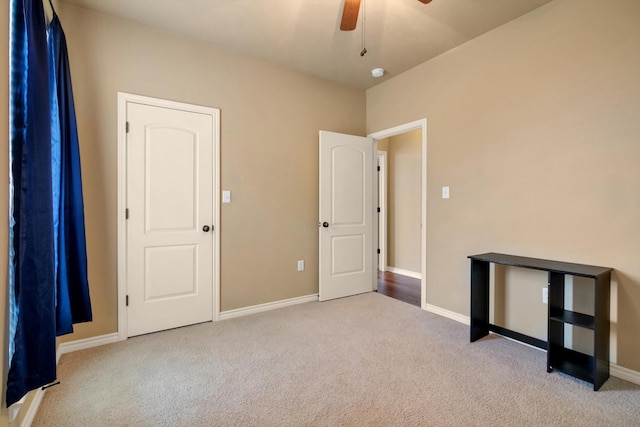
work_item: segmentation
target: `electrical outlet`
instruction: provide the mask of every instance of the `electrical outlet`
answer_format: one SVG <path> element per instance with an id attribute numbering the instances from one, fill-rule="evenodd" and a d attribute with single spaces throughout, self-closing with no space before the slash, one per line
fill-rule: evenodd
<path id="1" fill-rule="evenodd" d="M 300 271 L 304 271 L 304 260 L 298 260 L 297 263 L 297 271 L 302 272 Z"/>
<path id="2" fill-rule="evenodd" d="M 544 304 L 548 304 L 548 287 L 543 287 L 542 290 L 542 303 Z"/>

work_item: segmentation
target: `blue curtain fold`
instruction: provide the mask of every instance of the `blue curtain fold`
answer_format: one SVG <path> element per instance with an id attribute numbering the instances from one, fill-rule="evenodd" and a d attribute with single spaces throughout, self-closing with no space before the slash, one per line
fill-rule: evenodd
<path id="1" fill-rule="evenodd" d="M 58 125 L 60 141 L 59 190 L 59 203 L 58 226 L 56 308 L 57 336 L 73 332 L 73 324 L 92 320 L 87 271 L 86 247 L 84 209 L 80 157 L 76 119 L 66 41 L 65 35 L 55 10 L 49 28 L 48 38 L 53 69 L 49 76 L 54 77 L 56 93 L 52 98 L 56 98 L 56 102 L 51 105 L 59 111 L 51 114 L 59 118 Z"/>
<path id="2" fill-rule="evenodd" d="M 11 0 L 10 90 L 10 144 L 11 174 L 10 178 L 9 323 L 9 368 L 6 397 L 7 407 L 17 402 L 29 391 L 52 382 L 56 379 L 55 335 L 71 332 L 73 323 L 92 320 L 88 288 L 82 193 L 77 133 L 64 35 L 56 16 L 51 26 L 48 46 L 46 20 L 41 0 Z"/>

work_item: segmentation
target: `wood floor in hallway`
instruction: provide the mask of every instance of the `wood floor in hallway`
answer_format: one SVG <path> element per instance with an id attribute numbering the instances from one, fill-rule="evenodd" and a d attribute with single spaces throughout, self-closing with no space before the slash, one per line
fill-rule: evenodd
<path id="1" fill-rule="evenodd" d="M 419 307 L 421 306 L 421 283 L 420 279 L 393 273 L 387 271 L 383 272 L 378 271 L 378 292 L 385 295 L 402 301 Z"/>

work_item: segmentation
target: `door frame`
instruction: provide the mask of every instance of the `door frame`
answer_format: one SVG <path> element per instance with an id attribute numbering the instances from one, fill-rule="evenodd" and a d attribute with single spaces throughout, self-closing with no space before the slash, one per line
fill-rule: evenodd
<path id="1" fill-rule="evenodd" d="M 418 120 L 371 133 L 366 135 L 374 140 L 374 151 L 377 152 L 377 140 L 387 138 L 415 130 L 421 130 L 421 228 L 421 309 L 427 310 L 426 294 L 427 292 L 426 275 L 427 220 L 427 119 L 423 118 Z M 375 223 L 374 230 L 379 230 L 378 217 L 377 214 L 374 218 Z M 377 286 L 377 279 L 374 282 L 374 291 Z M 376 163 L 378 156 L 374 156 Z M 377 185 L 374 191 L 378 192 Z"/>
<path id="2" fill-rule="evenodd" d="M 213 321 L 218 321 L 220 317 L 220 177 L 220 109 L 202 106 L 137 95 L 118 91 L 117 118 L 117 296 L 118 318 L 118 340 L 127 340 L 127 314 L 126 298 L 128 285 L 127 280 L 127 234 L 126 230 L 127 186 L 127 152 L 126 148 L 127 132 L 126 128 L 127 116 L 127 103 L 134 102 L 151 106 L 174 109 L 211 115 L 213 119 L 213 158 L 213 189 L 214 193 L 213 202 L 213 298 L 211 302 L 213 307 Z"/>
<path id="3" fill-rule="evenodd" d="M 378 258 L 378 270 L 383 272 L 386 271 L 387 263 L 386 249 L 387 247 L 386 237 L 387 227 L 387 151 L 376 151 L 378 162 L 377 161 L 378 171 L 378 206 L 379 210 L 378 219 L 378 247 L 379 251 Z"/>

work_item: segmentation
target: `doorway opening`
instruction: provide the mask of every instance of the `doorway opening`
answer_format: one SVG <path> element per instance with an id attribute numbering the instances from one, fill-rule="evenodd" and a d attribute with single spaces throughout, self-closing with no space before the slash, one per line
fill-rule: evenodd
<path id="1" fill-rule="evenodd" d="M 376 231 L 379 251 L 377 279 L 374 290 L 425 309 L 426 305 L 426 218 L 427 120 L 424 119 L 376 132 L 368 136 L 374 139 L 380 174 L 377 187 L 379 203 Z"/>

